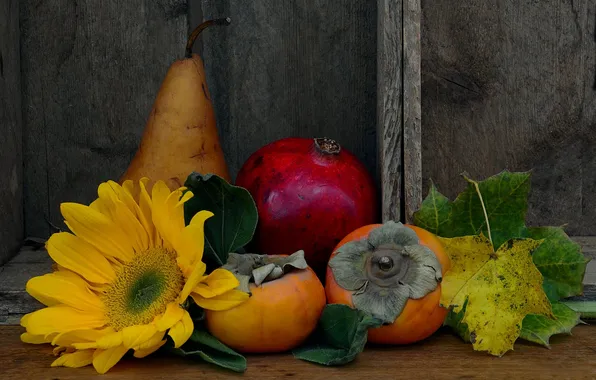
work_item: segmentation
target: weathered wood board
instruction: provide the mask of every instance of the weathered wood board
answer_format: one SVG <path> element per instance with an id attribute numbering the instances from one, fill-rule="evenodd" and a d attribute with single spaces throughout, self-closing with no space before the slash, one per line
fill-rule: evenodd
<path id="1" fill-rule="evenodd" d="M 404 106 L 402 65 L 400 63 L 403 56 L 403 23 L 402 0 L 379 0 L 377 14 L 377 150 L 379 178 L 381 186 L 381 199 L 382 221 L 393 220 L 401 220 L 403 212 L 403 174 L 404 168 L 401 157 L 403 157 L 403 110 Z"/>
<path id="2" fill-rule="evenodd" d="M 568 223 L 567 232 L 571 235 L 596 235 L 596 2 L 589 0 L 564 1 L 558 0 L 531 1 L 499 0 L 492 2 L 476 0 L 461 2 L 446 0 L 423 0 L 422 5 L 422 158 L 425 195 L 431 179 L 441 192 L 452 199 L 466 186 L 459 174 L 466 170 L 474 179 L 482 179 L 504 170 L 533 170 L 528 223 L 532 225 L 560 225 Z"/>
<path id="3" fill-rule="evenodd" d="M 289 136 L 312 137 L 324 136 L 335 139 L 344 147 L 356 154 L 372 173 L 376 172 L 376 15 L 376 1 L 356 0 L 351 1 L 295 0 L 204 0 L 199 11 L 203 19 L 231 17 L 231 25 L 211 30 L 201 39 L 208 83 L 214 104 L 223 148 L 233 177 L 251 153 L 267 143 Z"/>
<path id="4" fill-rule="evenodd" d="M 88 0 L 71 1 L 67 0 L 46 1 L 24 0 L 21 4 L 21 41 L 23 85 L 25 186 L 25 217 L 28 236 L 47 237 L 50 231 L 49 221 L 58 226 L 63 225 L 58 205 L 65 201 L 89 203 L 97 194 L 97 185 L 102 181 L 119 178 L 128 165 L 136 150 L 158 88 L 170 64 L 176 59 L 183 57 L 188 29 L 186 0 L 136 0 L 121 2 L 99 2 Z"/>
<path id="5" fill-rule="evenodd" d="M 22 144 L 21 80 L 20 71 L 19 24 L 19 0 L 5 0 L 0 3 L 0 125 L 2 134 L 0 138 L 0 266 L 17 253 L 21 245 L 24 231 L 23 210 L 23 186 L 22 169 L 23 165 Z"/>

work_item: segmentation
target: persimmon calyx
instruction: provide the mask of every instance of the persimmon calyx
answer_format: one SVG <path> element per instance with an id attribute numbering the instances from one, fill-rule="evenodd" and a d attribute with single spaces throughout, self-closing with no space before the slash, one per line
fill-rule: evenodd
<path id="1" fill-rule="evenodd" d="M 421 245 L 416 233 L 399 222 L 389 221 L 371 231 L 368 238 L 349 242 L 341 246 L 334 257 L 330 260 L 329 265 L 337 283 L 341 287 L 352 292 L 352 302 L 356 308 L 366 312 L 388 324 L 393 323 L 403 310 L 408 299 L 420 299 L 435 290 L 442 279 L 442 270 L 441 265 L 433 251 L 425 246 Z"/>
<path id="2" fill-rule="evenodd" d="M 244 291 L 249 292 L 249 285 L 251 282 L 259 286 L 265 282 L 272 281 L 282 277 L 291 270 L 296 269 L 306 269 L 308 265 L 305 259 L 303 250 L 300 250 L 289 256 L 274 256 L 255 254 L 246 254 L 230 253 L 227 262 L 222 268 L 230 271 L 236 276 L 240 283 L 238 289 Z"/>

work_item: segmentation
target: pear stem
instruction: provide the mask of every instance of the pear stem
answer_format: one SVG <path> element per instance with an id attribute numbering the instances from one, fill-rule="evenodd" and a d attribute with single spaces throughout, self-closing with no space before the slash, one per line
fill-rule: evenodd
<path id="1" fill-rule="evenodd" d="M 213 19 L 205 21 L 196 27 L 191 33 L 188 39 L 186 46 L 186 50 L 185 57 L 188 58 L 192 58 L 192 48 L 196 39 L 203 30 L 212 25 L 223 25 L 227 26 L 231 23 L 231 19 L 228 17 L 225 18 Z"/>

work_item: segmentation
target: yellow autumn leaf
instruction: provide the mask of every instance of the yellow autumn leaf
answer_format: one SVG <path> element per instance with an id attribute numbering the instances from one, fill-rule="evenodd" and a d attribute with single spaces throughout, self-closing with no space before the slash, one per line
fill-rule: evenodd
<path id="1" fill-rule="evenodd" d="M 531 254 L 542 242 L 542 240 L 524 239 L 511 239 L 506 242 L 495 252 L 490 240 L 481 234 L 477 236 L 467 236 L 451 238 L 440 238 L 452 263 L 451 269 L 444 276 L 442 286 L 441 304 L 446 307 L 453 307 L 453 312 L 458 313 L 467 301 L 461 322 L 467 326 L 471 343 L 476 351 L 488 351 L 491 355 L 501 356 L 509 350 L 513 350 L 513 344 L 520 335 L 523 318 L 529 314 L 540 314 L 553 318 L 552 307 L 542 287 L 543 277 L 533 262 Z"/>

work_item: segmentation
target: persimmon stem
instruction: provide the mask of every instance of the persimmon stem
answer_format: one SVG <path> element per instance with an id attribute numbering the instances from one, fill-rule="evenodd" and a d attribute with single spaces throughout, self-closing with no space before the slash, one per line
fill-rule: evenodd
<path id="1" fill-rule="evenodd" d="M 185 57 L 188 58 L 192 58 L 192 48 L 197 38 L 202 31 L 208 27 L 212 25 L 222 25 L 226 26 L 231 23 L 231 19 L 228 17 L 225 18 L 213 19 L 205 21 L 199 25 L 193 30 L 189 36 L 186 46 L 186 50 Z"/>

